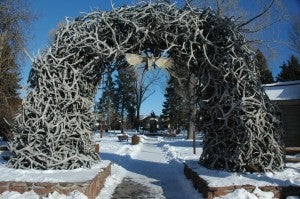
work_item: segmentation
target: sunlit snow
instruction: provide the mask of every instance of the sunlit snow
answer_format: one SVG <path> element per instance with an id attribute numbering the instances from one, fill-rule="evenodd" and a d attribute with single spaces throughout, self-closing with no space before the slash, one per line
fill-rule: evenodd
<path id="1" fill-rule="evenodd" d="M 68 181 L 70 182 L 83 181 L 93 178 L 99 169 L 110 162 L 112 162 L 112 174 L 108 177 L 104 186 L 97 198 L 100 199 L 110 199 L 116 187 L 122 182 L 123 178 L 130 178 L 134 181 L 148 187 L 151 192 L 158 198 L 170 198 L 174 199 L 189 198 L 202 198 L 202 195 L 195 190 L 191 182 L 183 174 L 184 163 L 195 169 L 209 182 L 210 186 L 226 186 L 240 184 L 251 184 L 256 186 L 273 185 L 296 185 L 300 186 L 300 163 L 292 163 L 286 164 L 286 168 L 283 172 L 279 172 L 263 174 L 244 174 L 210 170 L 200 166 L 197 162 L 202 152 L 202 140 L 197 136 L 196 149 L 197 154 L 193 154 L 192 140 L 185 140 L 186 135 L 179 135 L 175 138 L 159 137 L 149 137 L 141 135 L 141 143 L 137 145 L 131 145 L 130 139 L 122 142 L 118 141 L 117 132 L 104 134 L 101 139 L 97 131 L 94 136 L 94 141 L 100 144 L 100 151 L 101 163 L 95 166 L 91 169 L 78 169 L 70 171 L 57 171 L 51 170 L 45 171 L 7 169 L 5 161 L 1 161 L 0 168 L 0 181 L 27 181 L 32 182 L 36 181 L 49 182 L 57 182 Z M 243 189 L 239 189 L 221 198 L 247 198 L 251 199 L 258 198 L 274 198 L 273 193 L 269 192 L 263 192 L 257 188 L 254 193 L 250 193 Z M 0 198 L 5 198 L 9 199 L 18 198 L 37 198 L 39 197 L 33 191 L 22 194 L 15 192 L 5 192 L 0 194 Z M 50 194 L 44 198 L 51 199 L 77 199 L 86 197 L 82 193 L 74 191 L 67 196 L 56 192 Z M 130 137 L 136 132 L 126 132 Z M 288 199 L 300 198 L 295 196 Z"/>

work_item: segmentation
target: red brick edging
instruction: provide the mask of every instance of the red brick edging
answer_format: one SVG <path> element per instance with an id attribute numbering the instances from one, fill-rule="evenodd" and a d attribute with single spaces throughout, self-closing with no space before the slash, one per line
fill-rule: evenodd
<path id="1" fill-rule="evenodd" d="M 194 171 L 185 164 L 184 165 L 184 173 L 188 179 L 192 181 L 194 186 L 199 192 L 203 194 L 203 198 L 204 197 L 208 199 L 212 199 L 215 197 L 219 197 L 227 194 L 232 192 L 236 189 L 240 189 L 242 188 L 250 192 L 253 192 L 256 187 L 257 186 L 251 185 L 238 185 L 219 187 L 209 187 L 207 182 L 203 179 L 200 177 L 198 173 Z M 288 196 L 295 196 L 300 195 L 300 186 L 262 186 L 258 188 L 262 190 L 262 191 L 273 192 L 275 197 L 280 199 L 284 199 Z"/>
<path id="2" fill-rule="evenodd" d="M 106 179 L 111 173 L 111 163 L 106 167 L 104 168 L 91 180 L 83 182 L 59 182 L 55 183 L 45 182 L 18 182 L 10 181 L 6 182 L 4 181 L 0 182 L 0 193 L 7 191 L 16 191 L 20 193 L 24 193 L 24 192 L 32 190 L 41 197 L 46 196 L 50 193 L 56 191 L 62 194 L 66 194 L 67 195 L 73 191 L 77 190 L 86 195 L 90 199 L 94 199 L 98 195 L 100 191 L 103 187 Z"/>

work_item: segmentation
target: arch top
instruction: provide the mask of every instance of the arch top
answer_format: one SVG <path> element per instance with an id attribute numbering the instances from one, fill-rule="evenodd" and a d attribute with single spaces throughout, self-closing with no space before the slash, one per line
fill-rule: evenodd
<path id="1" fill-rule="evenodd" d="M 74 21 L 67 21 L 67 25 L 57 32 L 55 44 L 67 43 L 76 46 L 84 44 L 86 47 L 90 47 L 96 50 L 101 57 L 103 62 L 116 58 L 127 53 L 139 53 L 147 49 L 151 49 L 155 56 L 159 56 L 161 51 L 166 51 L 175 59 L 182 60 L 182 57 L 186 57 L 188 66 L 196 65 L 206 59 L 199 60 L 195 52 L 202 51 L 201 53 L 206 53 L 216 47 L 225 48 L 235 44 L 236 41 L 243 42 L 244 40 L 243 36 L 238 32 L 237 28 L 231 18 L 217 16 L 213 10 L 209 9 L 196 9 L 189 7 L 179 8 L 174 4 L 159 1 L 158 3 L 140 4 L 133 6 L 121 7 L 109 12 L 105 11 L 95 11 L 76 18 Z M 214 60 L 206 60 L 213 64 Z M 221 53 L 221 49 L 220 51 L 215 53 Z"/>

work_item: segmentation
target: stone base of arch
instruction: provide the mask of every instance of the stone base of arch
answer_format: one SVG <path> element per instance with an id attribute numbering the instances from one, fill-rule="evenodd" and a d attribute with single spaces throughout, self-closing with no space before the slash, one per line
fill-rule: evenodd
<path id="1" fill-rule="evenodd" d="M 98 173 L 95 173 L 95 177 L 90 180 L 85 181 L 81 182 L 80 180 L 77 182 L 67 182 L 69 181 L 61 182 L 42 182 L 34 181 L 36 182 L 13 181 L 0 181 L 0 194 L 6 191 L 15 191 L 21 193 L 21 194 L 28 191 L 33 191 L 40 196 L 40 198 L 47 196 L 47 195 L 56 191 L 57 193 L 68 195 L 75 190 L 81 192 L 89 198 L 96 198 L 99 193 L 104 186 L 107 177 L 111 175 L 111 164 L 108 160 L 106 163 L 102 163 L 104 167 L 100 169 Z"/>
<path id="2" fill-rule="evenodd" d="M 212 199 L 216 197 L 220 197 L 230 193 L 238 189 L 244 189 L 249 192 L 251 193 L 257 188 L 265 192 L 271 192 L 273 193 L 275 198 L 284 199 L 282 198 L 286 198 L 289 196 L 296 196 L 300 195 L 300 186 L 292 185 L 279 185 L 277 186 L 275 185 L 257 186 L 253 184 L 235 185 L 226 185 L 226 183 L 225 182 L 223 186 L 213 186 L 209 184 L 214 182 L 208 182 L 203 175 L 198 172 L 197 169 L 188 162 L 184 164 L 184 173 L 187 178 L 192 181 L 192 182 L 194 186 L 199 192 L 203 194 L 203 197 L 208 199 Z M 219 181 L 222 181 L 222 177 L 216 179 Z"/>

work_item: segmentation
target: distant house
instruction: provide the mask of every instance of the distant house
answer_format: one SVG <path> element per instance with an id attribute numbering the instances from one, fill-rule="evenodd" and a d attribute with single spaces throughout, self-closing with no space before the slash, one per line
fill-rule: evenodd
<path id="1" fill-rule="evenodd" d="M 284 142 L 287 147 L 300 147 L 300 80 L 295 81 L 279 82 L 278 83 L 268 84 L 263 85 L 263 87 L 270 100 L 276 104 L 277 104 L 280 109 L 283 123 L 284 133 L 285 131 L 284 138 Z"/>
<path id="2" fill-rule="evenodd" d="M 153 118 L 150 114 L 150 116 L 144 116 L 140 117 L 140 123 L 142 130 L 145 130 L 151 132 L 149 133 L 153 133 L 157 131 L 159 126 L 158 125 L 158 118 L 154 117 Z"/>

